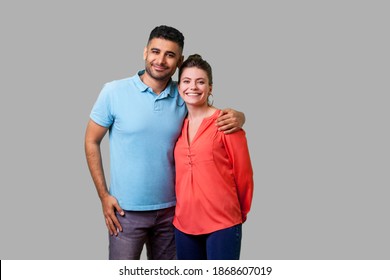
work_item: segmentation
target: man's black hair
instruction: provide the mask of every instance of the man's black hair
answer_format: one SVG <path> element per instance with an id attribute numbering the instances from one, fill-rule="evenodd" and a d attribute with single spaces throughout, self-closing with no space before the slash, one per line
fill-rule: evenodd
<path id="1" fill-rule="evenodd" d="M 160 38 L 171 41 L 176 42 L 180 47 L 183 51 L 184 45 L 184 37 L 182 33 L 178 30 L 172 27 L 164 25 L 162 25 L 154 28 L 151 32 L 148 40 L 148 44 L 153 38 Z"/>

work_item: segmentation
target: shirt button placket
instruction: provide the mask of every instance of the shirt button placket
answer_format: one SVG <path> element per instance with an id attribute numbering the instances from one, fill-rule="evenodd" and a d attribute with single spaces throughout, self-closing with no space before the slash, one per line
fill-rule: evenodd
<path id="1" fill-rule="evenodd" d="M 161 110 L 159 100 L 158 99 L 154 101 L 154 111 L 160 111 Z"/>
<path id="2" fill-rule="evenodd" d="M 189 165 L 192 170 L 192 157 L 190 148 L 188 148 L 188 155 L 187 153 L 188 161 Z"/>
<path id="3" fill-rule="evenodd" d="M 192 156 L 190 147 L 188 147 L 188 152 L 187 156 L 188 158 L 188 162 L 191 174 L 191 181 L 192 183 L 193 173 L 193 167 Z"/>

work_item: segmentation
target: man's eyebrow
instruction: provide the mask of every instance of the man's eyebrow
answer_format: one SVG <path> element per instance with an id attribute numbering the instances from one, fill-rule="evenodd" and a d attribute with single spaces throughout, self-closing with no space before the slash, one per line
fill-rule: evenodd
<path id="1" fill-rule="evenodd" d="M 178 54 L 172 51 L 166 51 L 165 54 L 168 54 L 176 56 Z M 161 52 L 161 49 L 157 48 L 151 48 L 152 51 L 156 51 Z"/>
<path id="2" fill-rule="evenodd" d="M 171 51 L 167 51 L 166 54 L 170 54 L 176 56 L 177 54 L 176 53 Z"/>

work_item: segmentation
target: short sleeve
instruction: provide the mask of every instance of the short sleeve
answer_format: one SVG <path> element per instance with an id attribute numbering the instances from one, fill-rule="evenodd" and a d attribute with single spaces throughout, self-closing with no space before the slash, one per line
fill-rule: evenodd
<path id="1" fill-rule="evenodd" d="M 113 114 L 112 111 L 112 99 L 111 101 L 112 95 L 112 91 L 110 88 L 109 84 L 105 84 L 98 97 L 94 105 L 90 114 L 90 117 L 93 121 L 102 126 L 107 127 L 111 126 L 114 120 Z"/>

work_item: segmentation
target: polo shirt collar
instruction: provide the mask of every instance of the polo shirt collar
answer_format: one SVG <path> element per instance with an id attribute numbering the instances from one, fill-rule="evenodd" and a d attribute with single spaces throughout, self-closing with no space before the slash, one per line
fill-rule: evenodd
<path id="1" fill-rule="evenodd" d="M 170 80 L 166 88 L 159 96 L 159 98 L 169 97 L 172 98 L 178 97 L 177 99 L 177 103 L 180 107 L 184 105 L 184 101 L 179 95 L 178 89 L 177 86 L 177 82 L 176 82 L 171 79 Z M 141 70 L 135 75 L 134 79 L 136 87 L 142 92 L 146 92 L 149 88 L 150 87 L 143 83 L 140 77 L 142 75 L 145 73 L 145 70 Z"/>
<path id="2" fill-rule="evenodd" d="M 177 89 L 176 83 L 171 79 L 170 80 L 167 86 L 160 94 L 160 96 L 165 97 L 169 96 L 170 97 L 174 97 L 176 93 Z M 138 88 L 141 92 L 143 92 L 147 91 L 150 87 L 143 83 L 143 82 L 140 77 L 142 75 L 145 73 L 145 70 L 139 70 L 135 78 L 135 83 Z"/>
<path id="3" fill-rule="evenodd" d="M 142 75 L 145 73 L 145 70 L 141 70 L 139 71 L 138 71 L 137 75 L 135 75 L 134 79 L 136 87 L 142 92 L 146 91 L 149 87 L 145 84 L 142 81 L 140 77 Z"/>

